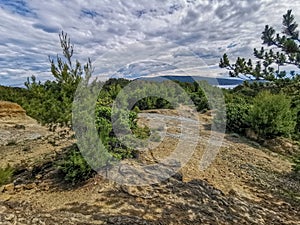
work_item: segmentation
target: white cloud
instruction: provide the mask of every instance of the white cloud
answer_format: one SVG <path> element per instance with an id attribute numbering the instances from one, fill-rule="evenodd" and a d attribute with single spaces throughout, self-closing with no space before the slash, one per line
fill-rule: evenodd
<path id="1" fill-rule="evenodd" d="M 131 64 L 154 59 L 165 60 L 174 64 L 187 67 L 201 68 L 206 64 L 211 70 L 206 73 L 213 76 L 221 73 L 217 66 L 220 56 L 227 51 L 233 58 L 239 55 L 251 57 L 252 49 L 261 45 L 260 35 L 266 23 L 272 25 L 280 30 L 282 17 L 286 10 L 292 8 L 299 22 L 300 15 L 296 15 L 300 8 L 300 2 L 285 0 L 243 0 L 239 1 L 229 0 L 119 0 L 112 1 L 108 0 L 97 1 L 89 0 L 60 1 L 56 0 L 41 1 L 37 0 L 12 2 L 0 0 L 0 33 L 0 84 L 7 84 L 16 85 L 24 82 L 26 76 L 36 75 L 43 80 L 50 78 L 48 55 L 54 56 L 61 51 L 58 41 L 58 34 L 62 29 L 69 34 L 75 46 L 75 57 L 84 63 L 89 56 L 94 62 L 96 68 L 95 73 L 108 72 L 112 74 L 121 68 L 126 68 Z M 197 57 L 202 59 L 201 65 L 197 67 Z M 181 47 L 190 50 L 183 54 Z M 189 51 L 195 52 L 189 56 Z"/>

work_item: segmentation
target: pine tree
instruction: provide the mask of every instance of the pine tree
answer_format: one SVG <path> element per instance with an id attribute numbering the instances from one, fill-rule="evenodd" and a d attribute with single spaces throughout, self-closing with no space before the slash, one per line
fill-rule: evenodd
<path id="1" fill-rule="evenodd" d="M 258 80 L 263 79 L 270 81 L 284 79 L 291 75 L 292 78 L 299 77 L 299 75 L 293 72 L 289 74 L 284 71 L 280 70 L 281 67 L 287 65 L 293 65 L 300 69 L 300 44 L 298 25 L 295 21 L 295 17 L 292 13 L 292 10 L 288 10 L 286 14 L 283 17 L 283 29 L 281 33 L 277 33 L 273 27 L 266 25 L 261 37 L 263 44 L 268 48 L 262 47 L 259 50 L 254 48 L 254 56 L 258 59 L 256 63 L 253 63 L 251 59 L 247 60 L 244 58 L 238 57 L 235 63 L 231 64 L 227 54 L 224 54 L 220 61 L 219 67 L 229 69 L 229 75 L 233 77 L 238 77 L 242 75 L 251 78 L 253 77 Z"/>

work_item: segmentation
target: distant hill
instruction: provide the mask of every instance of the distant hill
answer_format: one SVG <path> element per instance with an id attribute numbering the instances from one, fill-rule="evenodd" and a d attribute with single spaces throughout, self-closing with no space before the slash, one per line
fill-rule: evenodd
<path id="1" fill-rule="evenodd" d="M 156 77 L 143 77 L 137 78 L 137 79 L 154 81 L 161 82 L 165 80 L 170 80 L 183 82 L 187 82 L 191 83 L 197 81 L 207 81 L 209 84 L 217 86 L 236 86 L 242 84 L 244 80 L 237 78 L 215 78 L 209 77 L 191 76 L 160 76 Z"/>

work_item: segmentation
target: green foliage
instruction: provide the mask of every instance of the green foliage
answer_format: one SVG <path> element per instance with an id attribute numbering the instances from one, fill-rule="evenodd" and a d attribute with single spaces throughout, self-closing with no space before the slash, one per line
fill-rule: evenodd
<path id="1" fill-rule="evenodd" d="M 300 172 L 300 156 L 294 160 L 293 171 L 297 174 L 299 174 Z"/>
<path id="2" fill-rule="evenodd" d="M 24 105 L 30 97 L 30 95 L 29 91 L 23 88 L 14 87 L 10 87 L 0 86 L 0 100 L 7 101 L 9 101 L 17 103 L 21 105 Z"/>
<path id="3" fill-rule="evenodd" d="M 245 129 L 249 127 L 248 115 L 249 113 L 250 104 L 246 102 L 247 101 L 243 98 L 237 95 L 229 95 L 229 93 L 226 97 L 227 104 L 226 105 L 226 126 L 227 130 L 243 134 L 245 133 Z"/>
<path id="4" fill-rule="evenodd" d="M 134 132 L 135 137 L 139 138 L 140 139 L 144 139 L 149 138 L 149 137 L 151 133 L 150 128 L 146 126 L 144 127 L 138 127 L 134 130 L 133 134 Z"/>
<path id="5" fill-rule="evenodd" d="M 293 134 L 296 123 L 295 120 L 295 114 L 291 107 L 291 100 L 285 95 L 280 93 L 275 95 L 270 93 L 269 91 L 263 91 L 255 97 L 252 105 L 249 111 L 249 122 L 253 130 L 263 138 L 270 138 L 283 135 L 287 136 Z"/>
<path id="6" fill-rule="evenodd" d="M 266 25 L 261 37 L 264 46 L 259 49 L 254 49 L 254 56 L 257 60 L 256 62 L 240 57 L 239 56 L 234 64 L 230 63 L 228 55 L 224 54 L 220 61 L 219 67 L 229 69 L 229 75 L 234 77 L 238 76 L 245 77 L 254 78 L 258 80 L 263 79 L 270 82 L 262 83 L 254 82 L 252 83 L 246 82 L 229 92 L 233 95 L 238 95 L 243 97 L 246 102 L 242 103 L 227 102 L 227 128 L 237 132 L 243 133 L 247 126 L 261 136 L 261 138 L 269 138 L 282 135 L 291 137 L 298 140 L 300 136 L 300 75 L 292 71 L 288 74 L 285 70 L 281 70 L 281 66 L 292 65 L 300 69 L 300 53 L 298 24 L 296 23 L 292 10 L 288 10 L 284 16 L 282 22 L 283 28 L 282 33 L 277 33 L 273 27 Z M 254 98 L 254 102 L 252 106 L 252 98 Z M 244 115 L 249 113 L 249 117 Z"/>
<path id="7" fill-rule="evenodd" d="M 64 159 L 60 162 L 59 161 L 58 168 L 62 171 L 65 180 L 74 184 L 78 182 L 86 180 L 91 177 L 95 174 L 95 172 L 86 161 L 82 156 L 77 146 L 73 145 Z"/>
<path id="8" fill-rule="evenodd" d="M 195 105 L 198 112 L 199 111 L 205 110 L 210 108 L 208 102 L 207 98 L 204 91 L 202 87 L 205 86 L 205 89 L 210 88 L 214 88 L 211 86 L 206 82 L 201 82 L 201 87 L 200 85 L 198 82 L 189 83 L 183 82 L 178 82 L 181 87 L 186 91 Z"/>
<path id="9" fill-rule="evenodd" d="M 142 128 L 139 128 L 136 123 L 137 113 L 132 111 L 118 110 L 113 113 L 111 107 L 105 106 L 98 104 L 96 107 L 96 127 L 100 137 L 103 144 L 110 154 L 112 154 L 115 158 L 119 159 L 130 158 L 134 157 L 136 151 L 129 145 L 127 145 L 117 138 L 115 132 L 125 132 L 125 135 L 123 135 L 123 139 L 128 139 L 128 137 L 132 133 L 127 133 L 128 129 L 135 134 L 136 133 L 141 133 Z M 113 117 L 118 118 L 113 125 L 111 121 Z M 117 129 L 114 132 L 113 128 Z"/>
<path id="10" fill-rule="evenodd" d="M 263 40 L 263 44 L 269 48 L 254 49 L 254 55 L 257 59 L 256 63 L 253 63 L 251 59 L 247 60 L 244 58 L 238 57 L 235 63 L 231 64 L 227 54 L 224 54 L 220 61 L 220 67 L 225 68 L 229 70 L 229 74 L 234 77 L 242 75 L 250 77 L 252 76 L 256 79 L 263 79 L 271 81 L 284 79 L 288 77 L 287 72 L 279 70 L 281 66 L 289 65 L 293 65 L 300 68 L 300 48 L 298 44 L 300 40 L 299 37 L 299 32 L 297 29 L 298 25 L 295 21 L 295 17 L 292 13 L 292 10 L 288 10 L 286 14 L 283 17 L 283 23 L 282 21 L 283 29 L 282 34 L 276 32 L 274 28 L 268 25 L 265 26 L 265 29 L 262 33 L 261 39 Z M 290 74 L 294 77 L 300 76 L 294 73 Z"/>
<path id="11" fill-rule="evenodd" d="M 57 56 L 56 60 L 49 57 L 51 68 L 51 72 L 55 79 L 54 81 L 47 81 L 43 83 L 37 81 L 35 76 L 33 76 L 25 82 L 25 87 L 26 85 L 30 97 L 26 103 L 21 104 L 27 112 L 27 114 L 33 117 L 43 124 L 50 123 L 58 123 L 67 124 L 71 122 L 72 106 L 75 92 L 79 83 L 82 80 L 83 70 L 86 76 L 90 76 L 93 69 L 89 58 L 88 62 L 83 67 L 80 62 L 76 60 L 75 62 L 72 61 L 73 51 L 73 47 L 70 42 L 70 38 L 63 31 L 59 36 L 64 58 Z"/>
<path id="12" fill-rule="evenodd" d="M 0 168 L 0 186 L 6 184 L 10 182 L 14 173 L 14 169 L 10 166 L 8 164 L 8 166 L 4 168 Z"/>

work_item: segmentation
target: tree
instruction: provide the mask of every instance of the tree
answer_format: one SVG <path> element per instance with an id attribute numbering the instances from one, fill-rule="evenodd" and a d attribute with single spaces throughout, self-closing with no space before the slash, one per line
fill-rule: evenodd
<path id="1" fill-rule="evenodd" d="M 268 25 L 265 26 L 265 29 L 262 33 L 261 39 L 264 40 L 262 44 L 267 46 L 268 48 L 261 47 L 261 49 L 254 49 L 254 55 L 258 60 L 254 64 L 251 59 L 246 60 L 246 58 L 238 57 L 235 63 L 231 65 L 227 54 L 224 54 L 220 61 L 219 67 L 228 69 L 230 76 L 235 77 L 242 75 L 246 76 L 250 78 L 253 77 L 258 80 L 263 79 L 270 81 L 287 78 L 289 76 L 293 77 L 300 76 L 292 72 L 288 75 L 285 71 L 281 71 L 280 67 L 287 65 L 293 65 L 300 69 L 300 44 L 298 25 L 295 21 L 295 17 L 292 13 L 292 10 L 288 10 L 286 14 L 283 17 L 283 23 L 282 21 L 283 29 L 281 34 L 276 32 L 274 28 Z"/>
<path id="2" fill-rule="evenodd" d="M 74 63 L 72 60 L 74 48 L 67 34 L 62 31 L 59 35 L 60 43 L 64 58 L 62 58 L 57 55 L 56 60 L 49 56 L 49 60 L 51 65 L 51 72 L 55 79 L 55 81 L 46 81 L 44 84 L 37 80 L 35 76 L 33 76 L 25 82 L 25 85 L 29 91 L 32 97 L 27 107 L 26 108 L 27 113 L 43 123 L 61 123 L 66 124 L 71 122 L 72 106 L 73 101 L 76 89 L 83 78 L 84 73 L 87 80 L 91 77 L 93 70 L 92 64 L 90 58 L 83 67 L 77 59 Z"/>

